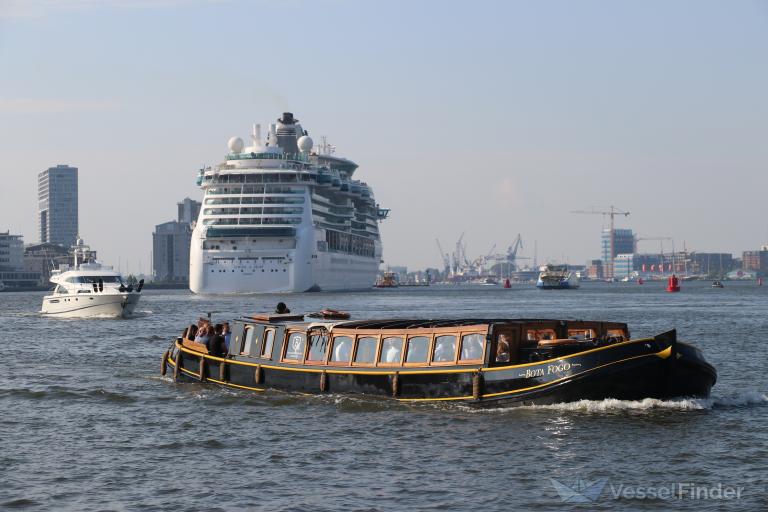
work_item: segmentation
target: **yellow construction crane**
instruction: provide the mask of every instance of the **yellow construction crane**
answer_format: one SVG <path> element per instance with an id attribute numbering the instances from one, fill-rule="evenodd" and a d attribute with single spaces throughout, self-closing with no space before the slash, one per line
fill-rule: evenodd
<path id="1" fill-rule="evenodd" d="M 617 215 L 622 215 L 626 217 L 630 215 L 630 212 L 618 209 L 611 205 L 607 211 L 602 211 L 593 209 L 591 210 L 581 210 L 571 211 L 571 213 L 582 214 L 597 214 L 610 217 L 610 234 L 609 238 L 610 242 L 610 255 L 608 263 L 607 273 L 606 277 L 610 278 L 614 278 L 614 256 L 615 258 L 614 249 L 614 217 Z"/>

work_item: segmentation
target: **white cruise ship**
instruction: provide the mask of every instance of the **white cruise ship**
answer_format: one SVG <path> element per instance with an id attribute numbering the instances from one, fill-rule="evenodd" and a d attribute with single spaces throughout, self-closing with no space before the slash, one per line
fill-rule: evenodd
<path id="1" fill-rule="evenodd" d="M 200 169 L 197 182 L 204 192 L 203 205 L 192 235 L 190 254 L 190 289 L 195 293 L 230 294 L 350 290 L 372 288 L 383 254 L 377 223 L 387 217 L 388 211 L 379 207 L 369 186 L 352 178 L 357 166 L 354 162 L 334 155 L 334 148 L 324 142 L 314 149 L 312 140 L 291 113 L 284 113 L 277 123 L 269 125 L 266 140 L 262 140 L 260 125 L 253 125 L 252 146 L 247 147 L 239 137 L 233 137 L 228 141 L 229 153 L 224 162 L 212 168 Z"/>

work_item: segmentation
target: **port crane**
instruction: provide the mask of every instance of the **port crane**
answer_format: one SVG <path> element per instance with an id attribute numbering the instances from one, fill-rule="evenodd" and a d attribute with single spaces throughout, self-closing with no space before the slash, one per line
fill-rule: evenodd
<path id="1" fill-rule="evenodd" d="M 622 215 L 627 218 L 630 214 L 630 212 L 621 210 L 611 205 L 607 211 L 603 210 L 602 211 L 593 209 L 591 210 L 579 210 L 571 211 L 571 213 L 578 214 L 598 214 L 604 217 L 609 215 L 610 221 L 610 257 L 608 262 L 608 267 L 609 273 L 608 277 L 612 279 L 614 276 L 614 262 L 613 260 L 615 256 L 614 245 L 614 217 L 617 215 Z"/>
<path id="2" fill-rule="evenodd" d="M 519 249 L 523 248 L 523 244 L 521 234 L 518 234 L 512 245 L 509 246 L 507 250 L 507 261 L 511 263 L 515 264 L 517 257 L 517 253 Z"/>
<path id="3" fill-rule="evenodd" d="M 435 240 L 441 256 L 443 263 L 445 276 L 448 276 L 451 272 L 451 263 L 449 255 L 443 249 L 439 240 L 436 238 Z"/>

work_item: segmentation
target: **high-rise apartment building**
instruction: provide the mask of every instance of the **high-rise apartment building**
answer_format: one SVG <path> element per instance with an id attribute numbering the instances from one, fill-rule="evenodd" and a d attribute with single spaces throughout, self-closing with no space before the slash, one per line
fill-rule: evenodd
<path id="1" fill-rule="evenodd" d="M 177 204 L 178 213 L 177 218 L 178 221 L 190 224 L 197 221 L 201 206 L 201 202 L 193 200 L 187 197 Z"/>
<path id="2" fill-rule="evenodd" d="M 196 221 L 202 204 L 189 198 L 185 199 L 177 204 L 178 217 L 176 221 L 167 222 L 156 226 L 153 235 L 153 268 L 154 280 L 162 282 L 176 282 L 180 283 L 189 281 L 189 265 L 190 247 L 192 232 L 192 223 Z"/>
<path id="3" fill-rule="evenodd" d="M 78 233 L 78 168 L 66 165 L 58 165 L 38 173 L 38 224 L 40 243 L 54 243 L 69 247 L 75 244 Z"/>

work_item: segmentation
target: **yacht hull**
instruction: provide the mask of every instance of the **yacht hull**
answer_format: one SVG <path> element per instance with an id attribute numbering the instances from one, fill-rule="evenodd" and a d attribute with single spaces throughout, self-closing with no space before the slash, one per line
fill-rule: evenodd
<path id="1" fill-rule="evenodd" d="M 73 318 L 106 317 L 123 318 L 132 316 L 138 303 L 140 294 L 132 291 L 132 293 L 106 294 L 101 294 L 90 296 L 84 294 L 79 296 L 53 295 L 44 297 L 41 311 L 43 315 L 61 318 Z"/>

